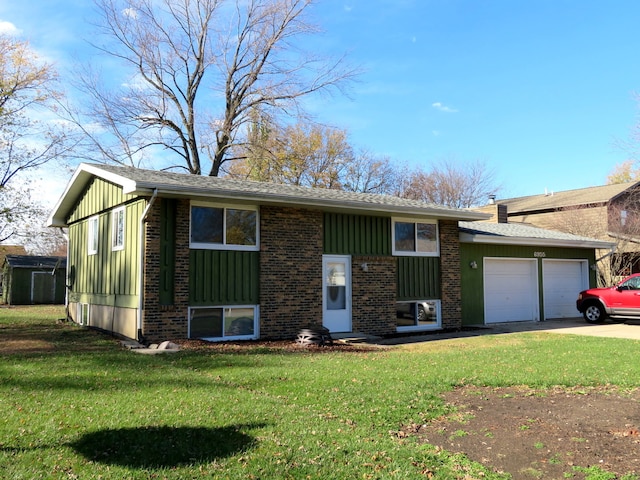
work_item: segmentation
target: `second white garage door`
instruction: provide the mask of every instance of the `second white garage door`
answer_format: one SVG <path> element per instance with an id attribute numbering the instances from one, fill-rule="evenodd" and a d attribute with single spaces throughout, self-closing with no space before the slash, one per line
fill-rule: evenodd
<path id="1" fill-rule="evenodd" d="M 543 272 L 544 310 L 545 319 L 575 317 L 580 315 L 576 308 L 576 301 L 578 293 L 582 290 L 588 288 L 588 262 L 585 260 L 550 260 L 544 259 L 542 268 Z"/>
<path id="2" fill-rule="evenodd" d="M 484 258 L 484 287 L 485 323 L 497 323 L 517 321 L 539 321 L 539 310 L 537 274 L 537 261 L 533 259 L 512 259 Z"/>

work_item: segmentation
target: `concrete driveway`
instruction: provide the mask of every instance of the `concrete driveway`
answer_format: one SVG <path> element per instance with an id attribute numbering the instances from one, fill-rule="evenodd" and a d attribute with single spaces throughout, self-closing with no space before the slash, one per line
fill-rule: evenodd
<path id="1" fill-rule="evenodd" d="M 631 339 L 640 340 L 640 326 L 637 319 L 627 320 L 626 324 L 624 319 L 608 320 L 600 324 L 589 324 L 581 317 L 577 317 L 539 322 L 518 322 L 494 324 L 455 332 L 439 332 L 401 337 L 382 339 L 374 343 L 382 345 L 395 345 L 455 338 L 460 338 L 496 334 L 503 334 L 532 331 L 546 331 L 559 334 L 569 334 Z"/>

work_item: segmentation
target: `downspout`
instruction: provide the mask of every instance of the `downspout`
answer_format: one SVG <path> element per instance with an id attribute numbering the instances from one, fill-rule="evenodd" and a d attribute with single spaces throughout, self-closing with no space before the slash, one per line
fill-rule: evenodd
<path id="1" fill-rule="evenodd" d="M 145 245 L 145 238 L 144 227 L 150 210 L 154 203 L 158 193 L 157 187 L 155 188 L 151 198 L 141 216 L 139 228 L 139 261 L 138 270 L 138 289 L 139 295 L 137 314 L 137 336 L 138 341 L 143 340 L 142 329 L 142 315 L 144 295 L 143 289 L 144 285 Z"/>
<path id="2" fill-rule="evenodd" d="M 71 320 L 69 312 L 69 304 L 68 299 L 69 295 L 69 291 L 71 287 L 71 283 L 69 277 L 69 271 L 70 267 L 69 262 L 69 238 L 68 234 L 64 230 L 64 228 L 60 227 L 59 230 L 66 242 L 66 252 L 67 264 L 65 274 L 65 307 L 66 319 L 67 321 Z"/>

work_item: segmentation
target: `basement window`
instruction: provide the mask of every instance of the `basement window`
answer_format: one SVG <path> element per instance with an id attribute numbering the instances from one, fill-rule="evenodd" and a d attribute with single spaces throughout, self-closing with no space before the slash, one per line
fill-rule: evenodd
<path id="1" fill-rule="evenodd" d="M 428 299 L 430 300 L 408 301 L 396 302 L 396 328 L 398 332 L 407 331 L 415 331 L 437 329 L 441 327 L 440 316 L 440 300 Z"/>
<path id="2" fill-rule="evenodd" d="M 258 339 L 257 318 L 257 306 L 234 306 L 232 307 L 194 307 L 190 308 L 189 317 L 189 338 L 195 338 L 212 341 L 231 340 Z"/>
<path id="3" fill-rule="evenodd" d="M 79 303 L 77 307 L 77 318 L 76 320 L 79 325 L 88 326 L 89 324 L 89 319 L 90 311 L 89 304 L 85 303 Z"/>

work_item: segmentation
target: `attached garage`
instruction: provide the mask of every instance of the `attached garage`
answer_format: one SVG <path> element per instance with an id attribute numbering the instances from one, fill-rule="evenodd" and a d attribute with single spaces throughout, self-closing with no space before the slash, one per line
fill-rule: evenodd
<path id="1" fill-rule="evenodd" d="M 462 306 L 462 325 L 469 326 L 510 322 L 537 321 L 580 316 L 575 305 L 578 292 L 596 284 L 597 249 L 609 251 L 614 247 L 613 243 L 542 229 L 521 224 L 475 222 L 460 222 L 460 243 Z"/>
<path id="2" fill-rule="evenodd" d="M 536 260 L 530 259 L 493 258 L 484 258 L 484 273 L 485 323 L 499 323 L 517 321 L 535 321 L 539 319 L 537 268 Z"/>
<path id="3" fill-rule="evenodd" d="M 557 259 L 559 260 L 545 259 L 542 261 L 543 273 L 543 286 L 544 310 L 546 319 L 569 318 L 576 316 L 576 298 L 577 292 L 589 288 L 588 262 L 585 260 Z"/>

